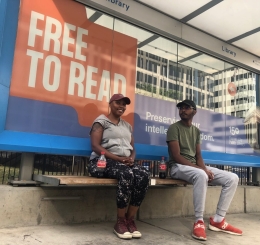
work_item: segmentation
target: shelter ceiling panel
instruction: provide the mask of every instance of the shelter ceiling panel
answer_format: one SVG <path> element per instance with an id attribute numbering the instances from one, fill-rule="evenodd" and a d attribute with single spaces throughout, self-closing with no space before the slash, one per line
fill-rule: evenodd
<path id="1" fill-rule="evenodd" d="M 233 43 L 235 45 L 243 49 L 245 49 L 252 53 L 257 54 L 255 55 L 260 56 L 260 32 L 254 34 L 237 41 Z"/>
<path id="2" fill-rule="evenodd" d="M 259 16 L 260 2 L 259 0 L 241 0 L 237 1 L 231 0 L 225 0 L 204 12 L 187 22 L 189 24 L 204 31 L 220 38 L 226 41 L 245 33 L 254 29 L 260 26 L 260 20 Z"/>
<path id="3" fill-rule="evenodd" d="M 181 19 L 201 7 L 211 1 L 209 0 L 195 0 L 197 1 L 191 0 L 156 0 L 158 1 L 152 0 L 141 0 L 137 2 L 139 2 L 143 3 L 161 11 L 165 13 L 178 19 Z"/>

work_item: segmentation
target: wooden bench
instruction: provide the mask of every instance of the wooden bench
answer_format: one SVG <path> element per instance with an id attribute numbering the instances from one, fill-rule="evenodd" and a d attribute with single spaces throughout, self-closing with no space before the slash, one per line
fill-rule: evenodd
<path id="1" fill-rule="evenodd" d="M 98 178 L 87 176 L 75 176 L 71 175 L 67 176 L 47 175 L 38 175 L 34 174 L 33 176 L 33 180 L 43 184 L 47 184 L 53 186 L 68 185 L 72 186 L 75 185 L 114 185 L 118 184 L 116 179 L 102 178 Z M 163 185 L 181 185 L 185 186 L 188 184 L 187 182 L 182 180 L 169 178 L 163 179 L 161 179 L 157 177 L 151 177 L 150 182 L 150 186 Z"/>

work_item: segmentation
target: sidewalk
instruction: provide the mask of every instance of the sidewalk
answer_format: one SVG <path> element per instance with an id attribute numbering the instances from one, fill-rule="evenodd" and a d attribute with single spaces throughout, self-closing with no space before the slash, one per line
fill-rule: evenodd
<path id="1" fill-rule="evenodd" d="M 220 232 L 215 232 L 207 230 L 207 236 L 208 240 L 205 242 L 195 240 L 191 236 L 191 230 L 193 223 L 193 217 L 183 218 L 176 218 L 158 219 L 137 221 L 137 226 L 144 236 L 140 239 L 122 240 L 117 238 L 112 232 L 113 222 L 90 223 L 86 224 L 46 226 L 40 226 L 13 228 L 0 229 L 0 245 L 80 245 L 110 245 L 119 244 L 126 245 L 145 244 L 157 245 L 161 244 L 166 245 L 190 245 L 194 244 L 221 245 L 248 245 L 246 244 L 255 245 L 259 244 L 260 236 L 260 213 L 253 214 L 231 214 L 226 217 L 228 222 L 242 229 L 244 233 L 242 236 L 236 236 L 227 234 Z M 208 226 L 208 218 L 204 220 Z"/>

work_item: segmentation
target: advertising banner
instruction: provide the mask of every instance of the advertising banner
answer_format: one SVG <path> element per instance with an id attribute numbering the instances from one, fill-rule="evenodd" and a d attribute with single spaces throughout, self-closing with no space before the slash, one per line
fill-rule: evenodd
<path id="1" fill-rule="evenodd" d="M 238 118 L 207 110 L 198 108 L 196 114 L 193 119 L 193 125 L 199 128 L 201 132 L 201 149 L 214 152 L 222 152 L 242 154 L 254 154 L 254 151 L 248 143 L 246 136 L 246 132 L 244 124 L 244 119 Z M 175 102 L 163 100 L 151 97 L 147 97 L 142 95 L 136 94 L 135 104 L 136 103 L 135 111 L 134 136 L 136 143 L 166 146 L 166 136 L 168 127 L 180 119 L 178 110 Z"/>
<path id="2" fill-rule="evenodd" d="M 13 130 L 78 137 L 86 137 L 86 127 L 90 126 L 95 118 L 102 113 L 108 113 L 108 101 L 112 94 L 121 93 L 129 97 L 132 102 L 127 112 L 133 112 L 135 103 L 134 90 L 135 84 L 137 40 L 133 38 L 114 31 L 91 22 L 88 18 L 85 6 L 76 2 L 68 0 L 44 0 L 22 0 L 21 5 L 11 84 L 6 129 Z M 133 124 L 133 117 L 128 117 L 128 121 Z"/>

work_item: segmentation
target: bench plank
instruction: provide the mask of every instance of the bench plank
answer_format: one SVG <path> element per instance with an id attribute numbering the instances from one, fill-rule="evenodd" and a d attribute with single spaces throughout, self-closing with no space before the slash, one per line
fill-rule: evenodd
<path id="1" fill-rule="evenodd" d="M 189 185 L 189 183 L 183 180 L 177 179 L 167 178 L 163 179 L 157 178 L 151 178 L 151 182 L 150 185 L 182 185 L 186 186 L 188 183 Z"/>
<path id="2" fill-rule="evenodd" d="M 65 176 L 49 175 L 34 175 L 33 178 L 34 180 L 41 181 L 45 183 L 57 186 L 60 185 L 114 185 L 118 184 L 116 179 L 104 178 L 98 178 L 87 176 L 77 176 L 69 175 Z M 185 181 L 177 179 L 167 178 L 165 179 L 161 179 L 157 177 L 152 177 L 150 180 L 150 184 L 151 186 L 160 185 L 182 185 L 186 186 L 188 183 Z"/>
<path id="3" fill-rule="evenodd" d="M 103 178 L 99 178 L 84 176 L 57 176 L 60 180 L 60 184 L 69 185 L 81 184 L 94 185 L 115 185 L 117 184 L 117 180 L 115 179 Z"/>

